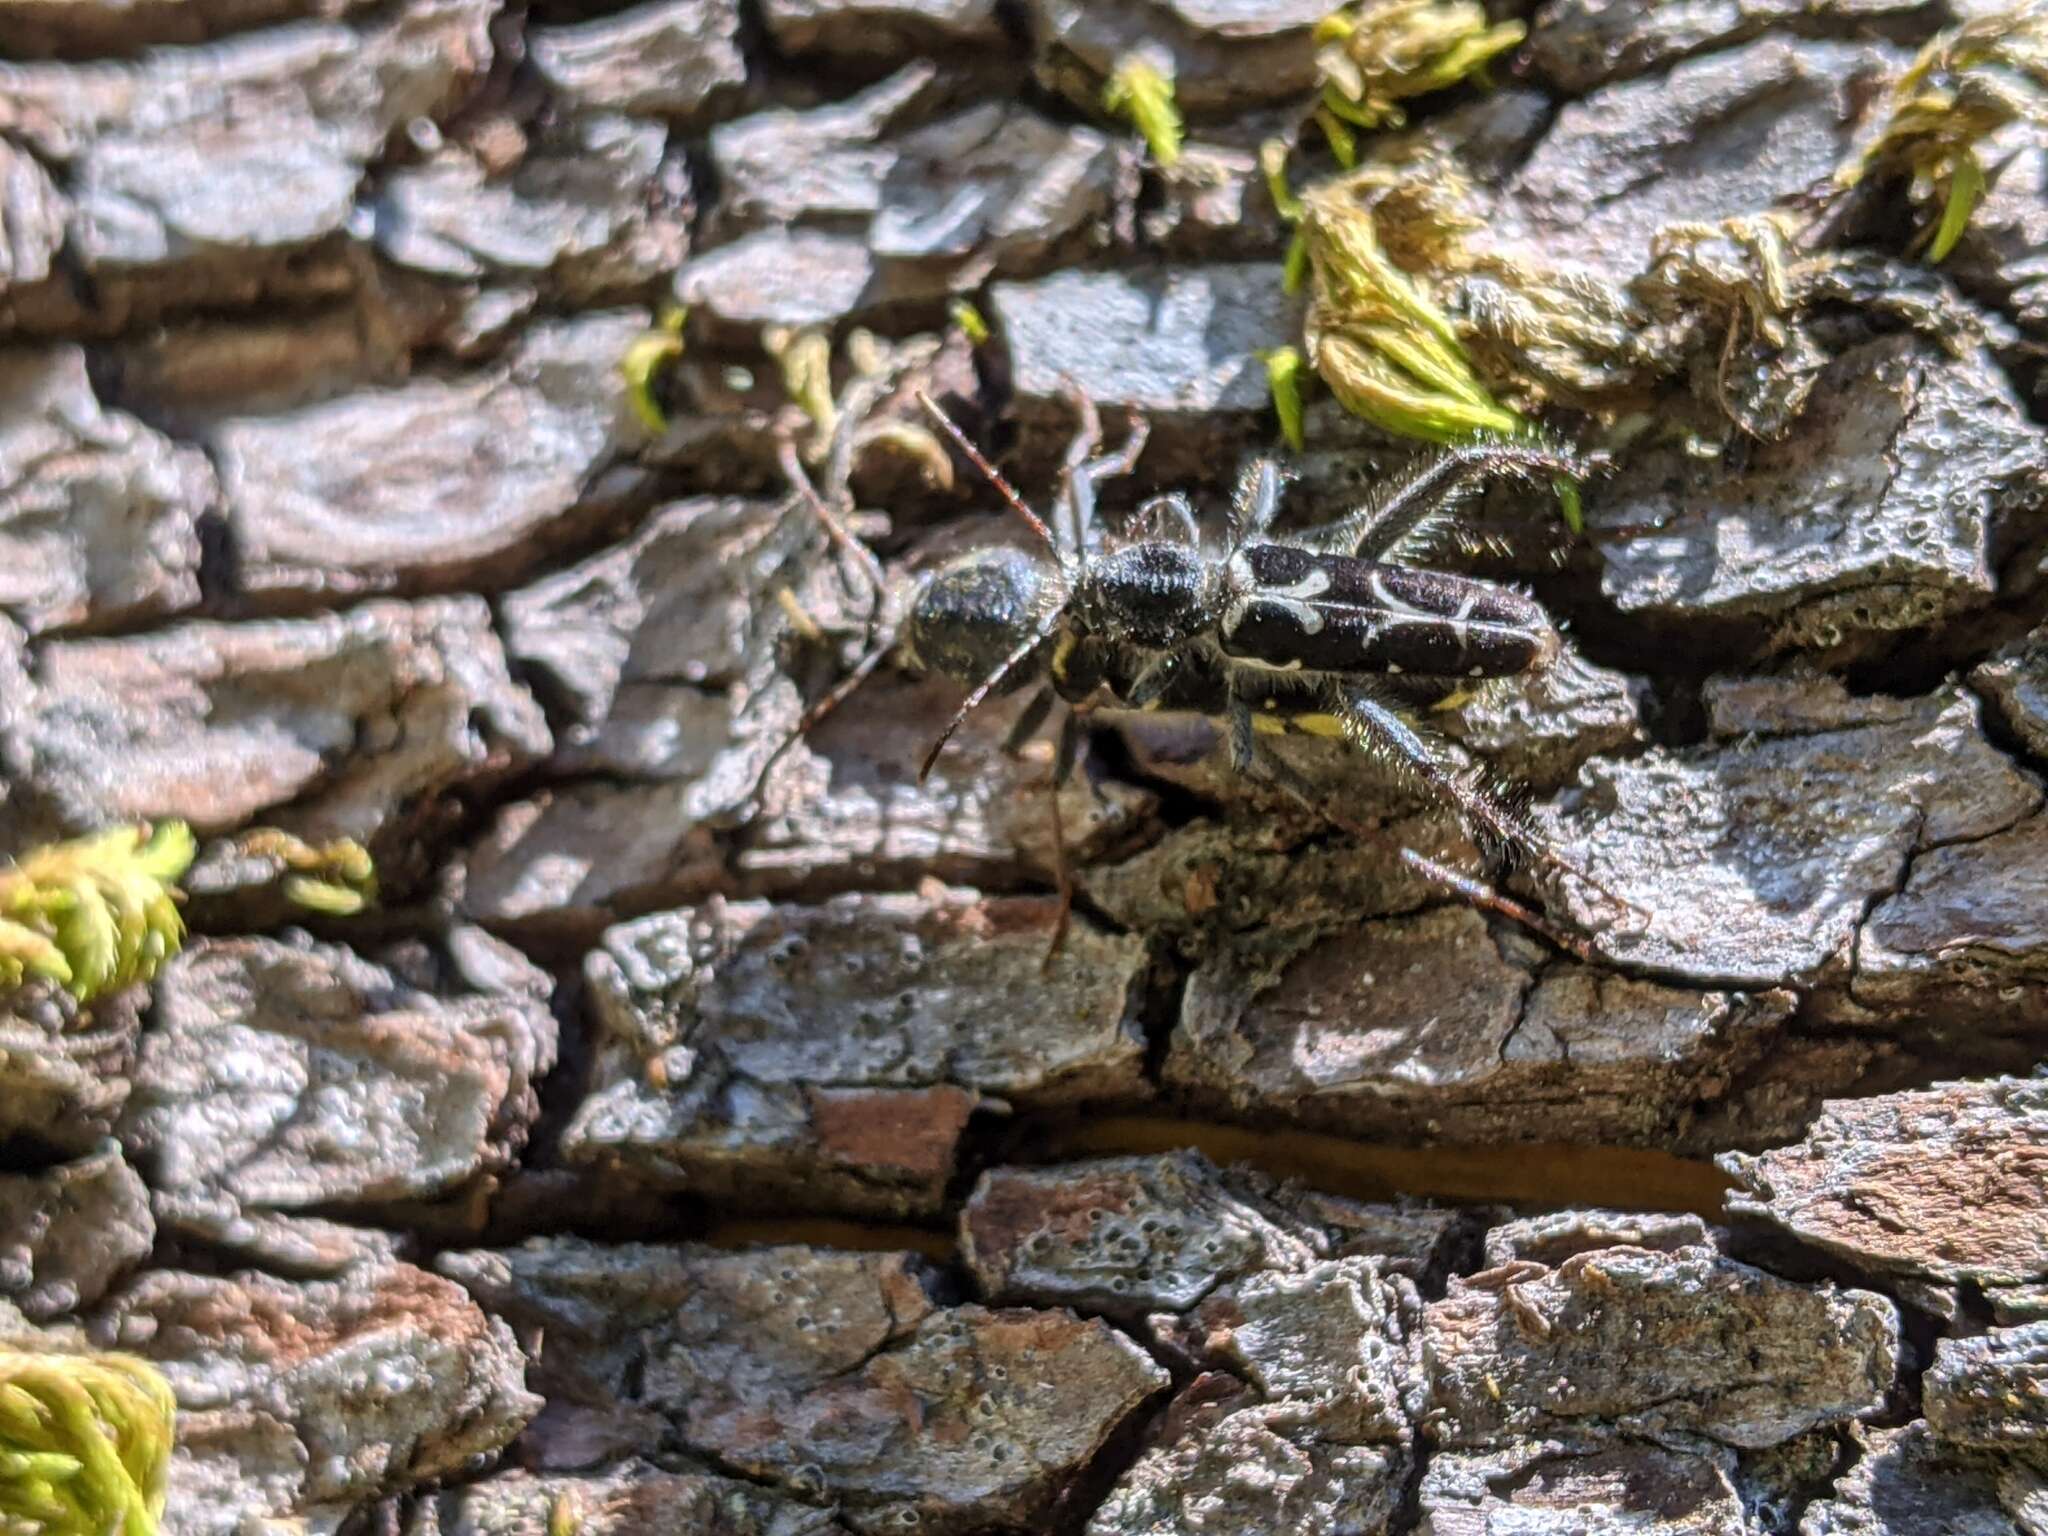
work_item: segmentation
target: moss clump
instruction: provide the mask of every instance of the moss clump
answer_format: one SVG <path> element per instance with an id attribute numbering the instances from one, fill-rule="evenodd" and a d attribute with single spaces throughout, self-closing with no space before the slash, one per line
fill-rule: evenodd
<path id="1" fill-rule="evenodd" d="M 829 438 L 837 424 L 838 412 L 831 381 L 832 355 L 829 332 L 821 328 L 799 329 L 777 326 L 763 332 L 763 347 L 778 365 L 785 396 L 813 423 L 820 438 Z"/>
<path id="2" fill-rule="evenodd" d="M 1476 435 L 1512 435 L 1527 425 L 1516 412 L 1497 401 L 1479 379 L 1449 317 L 1393 255 L 1381 233 L 1381 208 L 1387 193 L 1398 186 L 1376 168 L 1319 185 L 1302 195 L 1299 229 L 1309 268 L 1310 302 L 1304 324 L 1304 349 L 1308 361 L 1349 411 L 1397 435 L 1441 443 L 1465 441 Z M 1412 241 L 1427 220 L 1395 217 L 1390 222 Z M 1435 226 L 1445 244 L 1456 240 L 1455 230 Z"/>
<path id="3" fill-rule="evenodd" d="M 151 829 L 133 825 L 39 849 L 0 869 L 0 985 L 13 986 L 32 976 L 60 982 L 82 1001 L 150 977 L 180 947 L 184 932 L 175 883 L 191 864 L 196 849 L 190 828 L 171 820 Z"/>
<path id="4" fill-rule="evenodd" d="M 785 395 L 811 427 L 800 446 L 791 432 L 790 441 L 803 463 L 826 468 L 828 496 L 842 498 L 854 466 L 869 449 L 878 447 L 915 464 L 926 483 L 946 489 L 953 484 L 951 458 L 929 429 L 897 412 L 876 409 L 911 374 L 928 366 L 941 348 L 939 339 L 925 334 L 890 343 L 859 327 L 848 334 L 840 350 L 846 381 L 835 391 L 833 350 L 826 330 L 773 327 L 763 333 L 763 345 L 780 369 Z"/>
<path id="5" fill-rule="evenodd" d="M 305 909 L 332 916 L 354 916 L 376 901 L 378 889 L 374 863 L 368 851 L 353 839 L 339 838 L 315 846 L 276 828 L 260 828 L 239 836 L 233 845 L 241 854 L 274 862 L 284 874 L 283 890 L 286 898 Z"/>
<path id="6" fill-rule="evenodd" d="M 1396 435 L 1444 444 L 1533 433 L 1535 414 L 1560 406 L 1611 424 L 1661 422 L 1692 439 L 1720 440 L 1730 427 L 1759 440 L 1783 439 L 1803 411 L 1831 357 L 1815 326 L 1830 304 L 1893 317 L 1953 348 L 1974 329 L 1921 271 L 1875 253 L 1826 249 L 1818 230 L 1779 210 L 1664 226 L 1642 271 L 1610 275 L 1599 261 L 1487 238 L 1487 223 L 1458 164 L 1427 140 L 1373 144 L 1363 165 L 1354 131 L 1401 123 L 1402 101 L 1471 76 L 1523 36 L 1518 23 L 1489 24 L 1479 5 L 1367 0 L 1329 16 L 1320 28 L 1322 91 L 1314 111 L 1346 171 L 1299 193 L 1287 183 L 1287 144 L 1269 139 L 1259 156 L 1275 210 L 1296 228 L 1282 271 L 1288 292 L 1308 291 L 1301 346 L 1263 354 L 1283 434 L 1298 447 L 1302 421 L 1300 364 L 1305 361 L 1347 410 Z M 1935 260 L 1952 248 L 1986 182 L 1974 146 L 2012 121 L 2048 123 L 2048 0 L 1956 27 L 1925 49 L 1898 85 L 1885 129 L 1837 179 L 1841 191 L 1904 174 L 1943 195 L 1944 213 L 1927 238 Z M 1558 485 L 1567 522 L 1578 528 L 1576 490 Z"/>
<path id="7" fill-rule="evenodd" d="M 165 1378 L 147 1363 L 125 1356 L 36 1353 L 0 1348 L 0 1531 L 48 1536 L 155 1536 L 163 1512 L 175 1417 L 175 1400 Z"/>
<path id="8" fill-rule="evenodd" d="M 1784 210 L 1663 226 L 1653 238 L 1649 263 L 1626 279 L 1488 237 L 1457 166 L 1434 151 L 1383 158 L 1296 195 L 1285 187 L 1281 150 L 1269 145 L 1265 163 L 1277 205 L 1296 216 L 1298 258 L 1313 294 L 1305 330 L 1309 359 L 1346 406 L 1392 431 L 1443 442 L 1462 432 L 1523 432 L 1528 416 L 1559 405 L 1611 422 L 1650 414 L 1712 439 L 1730 426 L 1761 441 L 1784 438 L 1805 407 L 1830 357 L 1814 330 L 1828 304 L 1888 316 L 1954 349 L 1975 337 L 1974 323 L 1924 270 L 1872 252 L 1801 249 L 1796 217 Z"/>
<path id="9" fill-rule="evenodd" d="M 1305 361 L 1298 347 L 1287 346 L 1262 351 L 1259 355 L 1267 373 L 1270 392 L 1279 421 L 1283 439 L 1293 452 L 1300 453 L 1305 445 L 1304 414 L 1300 376 Z"/>
<path id="10" fill-rule="evenodd" d="M 1988 183 L 1975 146 L 2010 123 L 2024 122 L 2048 129 L 2048 2 L 2032 0 L 2008 10 L 1975 18 L 1930 40 L 1894 87 L 1887 122 L 1877 137 L 1835 178 L 1842 189 L 1901 174 L 1942 203 L 1940 219 L 1926 234 L 1928 259 L 1939 263 L 1955 247 Z"/>
<path id="11" fill-rule="evenodd" d="M 991 340 L 992 332 L 985 318 L 977 306 L 968 299 L 954 299 L 948 306 L 948 317 L 966 338 L 970 345 L 979 347 Z"/>
<path id="12" fill-rule="evenodd" d="M 1519 22 L 1490 23 L 1483 6 L 1470 0 L 1361 0 L 1331 13 L 1316 28 L 1318 74 L 1321 81 L 1320 111 L 1338 122 L 1370 130 L 1401 125 L 1405 120 L 1403 102 L 1482 75 L 1490 60 L 1521 43 L 1527 29 Z M 1332 149 L 1349 165 L 1348 145 L 1331 132 Z"/>
<path id="13" fill-rule="evenodd" d="M 1535 424 L 1516 407 L 1497 398 L 1480 376 L 1452 318 L 1414 273 L 1449 271 L 1466 264 L 1465 237 L 1480 225 L 1465 212 L 1465 183 L 1446 162 L 1423 174 L 1375 165 L 1311 188 L 1299 197 L 1298 238 L 1308 266 L 1310 299 L 1302 330 L 1305 358 L 1348 411 L 1396 435 L 1441 444 L 1535 435 Z M 1284 429 L 1299 433 L 1298 385 L 1282 359 L 1279 371 L 1267 360 Z M 1575 532 L 1582 526 L 1578 489 L 1562 480 L 1555 485 L 1564 519 Z M 1282 388 L 1298 393 L 1283 400 Z"/>

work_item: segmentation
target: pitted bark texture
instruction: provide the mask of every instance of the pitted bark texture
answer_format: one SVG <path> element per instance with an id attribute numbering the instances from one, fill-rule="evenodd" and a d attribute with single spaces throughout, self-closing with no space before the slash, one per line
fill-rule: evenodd
<path id="1" fill-rule="evenodd" d="M 1423 1352 L 1432 1387 L 1428 1432 L 1448 1447 L 1485 1447 L 1589 1424 L 1625 1433 L 1696 1433 L 1741 1449 L 1774 1446 L 1818 1425 L 1848 1421 L 1881 1408 L 1899 1370 L 1899 1319 L 1894 1305 L 1875 1293 L 1797 1286 L 1699 1247 L 1660 1254 L 1626 1247 L 1577 1252 L 1554 1268 L 1524 1260 L 1453 1282 L 1448 1297 L 1427 1309 Z"/>
<path id="2" fill-rule="evenodd" d="M 31 632 L 121 624 L 164 617 L 195 605 L 200 597 L 198 519 L 218 502 L 216 478 L 202 453 L 175 445 L 129 416 L 103 409 L 87 378 L 85 353 L 73 345 L 0 351 L 0 573 L 0 606 Z"/>
<path id="3" fill-rule="evenodd" d="M 906 1510 L 938 1530 L 1027 1529 L 1112 1431 L 1168 1378 L 1130 1338 L 1071 1312 L 939 1305 L 909 1255 L 774 1247 L 727 1254 L 695 1247 L 591 1246 L 555 1239 L 508 1251 L 449 1254 L 442 1267 L 522 1327 L 545 1327 L 561 1348 L 536 1371 L 551 1407 L 530 1433 L 530 1460 L 561 1468 L 588 1466 L 633 1443 L 705 1457 L 801 1499 L 836 1501 L 857 1530 L 884 1531 L 906 1524 Z"/>
<path id="4" fill-rule="evenodd" d="M 0 999 L 0 1061 L 5 1063 L 6 1091 L 0 1094 L 0 1139 L 19 1140 L 73 1154 L 87 1152 L 110 1133 L 130 1093 L 147 994 L 139 986 L 81 1007 L 68 993 L 42 983 Z"/>
<path id="5" fill-rule="evenodd" d="M 147 1186 L 114 1145 L 39 1175 L 0 1176 L 0 1231 L 8 1235 L 0 1251 L 0 1295 L 33 1321 L 80 1311 L 94 1304 L 116 1279 L 148 1257 L 156 1235 Z"/>
<path id="6" fill-rule="evenodd" d="M 1830 1104 L 1801 1144 L 1754 1156 L 1730 1155 L 1722 1160 L 1740 1186 L 1728 1201 L 1731 1213 L 1761 1218 L 1873 1275 L 1904 1275 L 1944 1284 L 1967 1283 L 1990 1287 L 2037 1285 L 2048 1278 L 2048 1228 L 2041 1219 L 2048 1192 L 2048 1084 L 2010 1080 L 1943 1084 L 1924 1091 Z"/>
<path id="7" fill-rule="evenodd" d="M 624 311 L 533 327 L 501 364 L 462 382 L 420 381 L 398 389 L 363 393 L 267 417 L 230 417 L 212 431 L 242 587 L 251 596 L 317 594 L 330 601 L 372 591 L 416 592 L 466 583 L 488 589 L 503 579 L 508 563 L 528 561 L 575 538 L 603 500 L 593 483 L 608 463 L 640 434 L 621 402 L 605 398 L 595 379 L 611 377 L 625 348 L 648 321 L 645 312 Z M 332 457 L 303 454 L 309 438 L 330 445 Z"/>
<path id="8" fill-rule="evenodd" d="M 546 979 L 528 970 L 523 989 L 438 997 L 343 949 L 250 939 L 202 942 L 178 957 L 163 975 L 121 1132 L 124 1142 L 154 1169 L 153 1192 L 159 1220 L 176 1231 L 288 1263 L 306 1246 L 294 1236 L 293 1214 L 371 1212 L 413 1204 L 458 1203 L 488 1195 L 494 1176 L 509 1170 L 539 1109 L 535 1085 L 556 1061 L 556 1023 L 546 1007 Z"/>
<path id="9" fill-rule="evenodd" d="M 1572 889 L 1571 906 L 1603 931 L 1599 948 L 1612 959 L 1736 985 L 1769 986 L 1845 961 L 1871 902 L 1897 891 L 1902 864 L 1927 850 L 2004 832 L 2040 807 L 2041 786 L 1983 738 L 1975 700 L 1948 690 L 1915 701 L 1841 698 L 1839 690 L 1804 682 L 1760 683 L 1747 689 L 1709 690 L 1711 739 L 1703 745 L 1586 765 L 1574 793 L 1560 798 L 1557 823 L 1594 875 L 1651 915 L 1614 917 L 1610 899 L 1581 887 Z"/>
<path id="10" fill-rule="evenodd" d="M 639 1460 L 626 1460 L 600 1473 L 555 1475 L 512 1472 L 420 1501 L 404 1526 L 407 1536 L 544 1536 L 567 1521 L 589 1536 L 768 1536 L 844 1536 L 851 1528 L 824 1510 L 738 1479 L 702 1472 L 670 1472 Z"/>
<path id="11" fill-rule="evenodd" d="M 1139 944 L 1078 923 L 1050 967 L 1042 971 L 1053 915 L 1045 902 L 930 889 L 917 897 L 842 897 L 817 908 L 725 903 L 642 919 L 611 931 L 585 972 L 598 1034 L 596 1079 L 563 1138 L 566 1158 L 666 1187 L 876 1214 L 934 1214 L 951 1179 L 968 1117 L 983 1101 L 1043 1109 L 1148 1095 L 1134 1010 L 1145 957 Z M 1016 1017 L 1007 1004 L 1028 989 L 1040 999 L 1032 1017 Z"/>
<path id="12" fill-rule="evenodd" d="M 28 807 L 46 807 L 48 830 L 83 831 L 124 820 L 178 817 L 202 833 L 227 832 L 260 817 L 310 841 L 353 837 L 381 858 L 389 876 L 423 874 L 419 836 L 448 819 L 456 791 L 497 778 L 546 754 L 551 739 L 540 710 L 510 676 L 484 600 L 464 595 L 405 603 L 375 602 L 321 617 L 242 624 L 196 622 L 124 638 L 54 642 L 41 648 L 23 706 L 4 723 L 24 772 L 16 782 Z"/>
<path id="13" fill-rule="evenodd" d="M 1762 1057 L 1793 1006 L 1789 993 L 1702 992 L 1630 979 L 1574 965 L 1535 970 L 1528 955 L 1499 944 L 1483 919 L 1460 907 L 1325 932 L 1321 928 L 1260 930 L 1213 950 L 1190 978 L 1165 1068 L 1169 1084 L 1235 1114 L 1278 1113 L 1309 1125 L 1369 1137 L 1664 1143 L 1687 1140 L 1693 1117 Z"/>
<path id="14" fill-rule="evenodd" d="M 340 1281 L 295 1284 L 255 1274 L 229 1279 L 158 1269 L 136 1280 L 102 1307 L 93 1324 L 94 1343 L 138 1354 L 164 1370 L 179 1398 L 181 1423 L 169 1494 L 182 1531 L 229 1536 L 247 1521 L 298 1516 L 335 1521 L 357 1504 L 459 1471 L 507 1445 L 542 1404 L 522 1382 L 527 1363 L 505 1323 L 486 1316 L 455 1284 L 388 1259 L 367 1264 Z"/>
<path id="15" fill-rule="evenodd" d="M 200 834 L 182 951 L 153 982 L 85 1005 L 43 981 L 0 997 L 0 1339 L 38 1349 L 127 1348 L 164 1366 L 182 1403 L 166 1535 L 929 1536 L 2011 1536 L 2047 1532 L 2048 544 L 2048 156 L 2025 121 L 1975 147 L 1991 178 L 1951 254 L 1924 260 L 1951 173 L 1841 183 L 1919 47 L 1988 0 L 1550 0 L 1485 8 L 1529 32 L 1478 80 L 1378 104 L 1354 138 L 1378 249 L 1438 302 L 1495 397 L 1598 464 L 1575 537 L 1548 484 L 1496 484 L 1406 546 L 1428 563 L 1527 586 L 1566 636 L 1555 666 L 1520 679 L 1388 680 L 1454 768 L 1526 788 L 1547 849 L 1499 866 L 1439 790 L 1308 720 L 1254 742 L 1305 785 L 1239 771 L 1224 721 L 1084 701 L 1069 778 L 1029 686 L 1060 645 L 1027 654 L 919 770 L 966 690 L 891 648 L 920 580 L 956 552 L 1035 536 L 915 407 L 925 390 L 1046 514 L 1090 395 L 1111 448 L 1149 428 L 1133 470 L 1096 484 L 1106 549 L 1152 497 L 1184 492 L 1214 555 L 1245 458 L 1280 452 L 1272 384 L 1313 298 L 1287 282 L 1296 193 L 1332 169 L 1318 76 L 1456 16 L 1448 6 L 1265 0 L 0 0 L 0 856 L 122 822 L 183 818 Z M 1342 518 L 1417 454 L 1334 399 L 1311 366 L 1278 529 Z M 1626 293 L 1618 393 L 1592 415 L 1502 363 Z M 381 900 L 353 916 L 307 909 L 247 832 L 366 844 Z M 1134 60 L 1170 78 L 1187 137 L 1170 165 L 1103 91 Z"/>

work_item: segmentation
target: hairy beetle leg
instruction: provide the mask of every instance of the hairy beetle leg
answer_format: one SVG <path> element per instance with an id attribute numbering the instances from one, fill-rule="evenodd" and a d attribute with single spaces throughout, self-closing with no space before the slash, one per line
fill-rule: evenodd
<path id="1" fill-rule="evenodd" d="M 1566 931 L 1535 910 L 1487 884 L 1434 860 L 1380 830 L 1355 822 L 1329 806 L 1326 799 L 1295 770 L 1270 752 L 1260 753 L 1247 740 L 1252 776 L 1261 777 L 1290 795 L 1311 812 L 1347 834 L 1369 844 L 1391 850 L 1405 866 L 1477 908 L 1511 921 L 1588 963 L 1598 963 L 1596 954 L 1589 940 Z M 1243 712 L 1249 736 L 1249 710 Z"/>
<path id="2" fill-rule="evenodd" d="M 1475 907 L 1492 912 L 1525 928 L 1589 964 L 1599 964 L 1599 957 L 1589 940 L 1567 932 L 1533 909 L 1494 888 L 1428 857 L 1405 845 L 1399 845 L 1398 854 L 1403 863 L 1427 879 L 1450 890 Z"/>
<path id="3" fill-rule="evenodd" d="M 1069 930 L 1074 898 L 1074 890 L 1066 845 L 1063 810 L 1059 798 L 1061 788 L 1072 775 L 1077 762 L 1081 728 L 1079 712 L 1070 707 L 1062 719 L 1048 785 L 1050 820 L 1053 837 L 1054 875 L 1059 903 L 1052 937 L 1041 963 L 1041 973 L 1049 972 Z"/>
<path id="4" fill-rule="evenodd" d="M 834 710 L 872 674 L 897 641 L 894 626 L 883 616 L 887 603 L 887 583 L 879 562 L 863 541 L 850 532 L 805 471 L 791 431 L 786 428 L 777 433 L 777 459 L 799 499 L 806 504 L 842 557 L 850 559 L 870 588 L 879 628 L 870 631 L 870 645 L 851 670 L 807 711 L 799 722 L 797 734 L 804 735 Z M 844 486 L 833 486 L 835 498 L 845 494 Z"/>

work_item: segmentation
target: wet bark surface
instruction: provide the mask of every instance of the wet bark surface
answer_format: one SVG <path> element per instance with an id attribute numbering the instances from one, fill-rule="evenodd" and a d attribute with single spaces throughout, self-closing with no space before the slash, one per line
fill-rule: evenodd
<path id="1" fill-rule="evenodd" d="M 1244 455 L 1277 443 L 1260 353 L 1299 333 L 1257 148 L 1313 90 L 1315 3 L 602 0 L 0 0 L 0 851 L 147 816 L 198 830 L 188 946 L 153 986 L 84 1006 L 35 988 L 0 998 L 0 1332 L 154 1359 L 180 1397 L 170 1530 L 495 1533 L 1634 1533 L 1855 1536 L 2048 1532 L 2048 696 L 2048 224 L 2042 147 L 2017 141 L 1936 291 L 1940 333 L 1847 302 L 1807 339 L 1804 406 L 1773 442 L 1624 433 L 1571 542 L 1543 497 L 1489 497 L 1483 570 L 1529 584 L 1570 630 L 1562 664 L 1438 717 L 1456 746 L 1529 786 L 1546 834 L 1607 892 L 1526 872 L 1516 890 L 1586 935 L 1579 954 L 1457 901 L 1395 858 L 1403 843 L 1467 868 L 1475 850 L 1448 809 L 1328 739 L 1277 741 L 1351 830 L 1232 772 L 1214 721 L 1099 714 L 1058 804 L 1078 905 L 1057 953 L 1049 742 L 1004 750 L 1024 696 L 992 699 L 922 780 L 916 763 L 960 692 L 887 665 L 810 731 L 804 713 L 868 642 L 878 603 L 777 471 L 770 326 L 934 333 L 970 298 L 994 335 L 951 334 L 921 374 L 1042 502 L 1071 428 L 1065 387 L 1152 419 L 1153 442 L 1112 507 L 1179 488 L 1216 513 Z M 1629 279 L 1663 225 L 1757 212 L 1832 174 L 1945 7 L 1902 0 L 1669 6 L 1548 0 L 1496 85 L 1423 103 L 1412 131 L 1460 156 L 1496 240 Z M 1014 532 L 965 475 L 942 485 L 884 451 L 858 465 L 862 523 L 891 568 Z M 230 836 L 257 823 L 372 850 L 385 901 L 348 920 L 298 912 Z M 1409 450 L 1315 401 L 1290 515 L 1320 522 Z M 1099 109 L 1102 74 L 1138 45 L 1171 62 L 1191 139 L 1170 172 Z M 659 429 L 628 403 L 621 361 L 671 299 L 692 316 Z"/>

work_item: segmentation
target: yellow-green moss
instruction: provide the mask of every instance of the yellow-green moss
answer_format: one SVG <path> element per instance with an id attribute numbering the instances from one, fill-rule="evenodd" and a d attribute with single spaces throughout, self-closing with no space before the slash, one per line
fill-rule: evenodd
<path id="1" fill-rule="evenodd" d="M 1361 0 L 1331 13 L 1316 28 L 1318 76 L 1321 82 L 1321 108 L 1340 122 L 1367 129 L 1398 126 L 1406 120 L 1403 102 L 1482 75 L 1489 61 L 1520 43 L 1527 31 L 1520 22 L 1489 23 L 1484 7 L 1472 0 Z M 1333 151 L 1348 165 L 1347 148 L 1331 134 Z"/>
<path id="2" fill-rule="evenodd" d="M 835 426 L 838 414 L 831 382 L 831 346 L 829 333 L 823 328 L 798 329 L 776 326 L 763 331 L 763 346 L 778 365 L 785 396 L 809 417 L 821 438 L 829 437 Z"/>
<path id="3" fill-rule="evenodd" d="M 1172 72 L 1145 52 L 1139 50 L 1117 59 L 1101 95 L 1106 110 L 1132 123 L 1146 143 L 1155 161 L 1164 168 L 1178 163 L 1185 130 L 1175 100 Z"/>
<path id="4" fill-rule="evenodd" d="M 163 1512 L 176 1406 L 168 1383 L 150 1364 L 125 1356 L 28 1352 L 0 1347 L 0 1531 L 48 1536 L 155 1536 Z"/>
<path id="5" fill-rule="evenodd" d="M 184 822 L 168 821 L 151 829 L 134 825 L 38 849 L 0 869 L 0 985 L 13 986 L 34 975 L 60 982 L 82 1000 L 149 978 L 181 944 L 184 932 L 174 883 L 190 865 L 195 851 L 193 836 Z"/>
<path id="6" fill-rule="evenodd" d="M 1987 182 L 1975 145 L 2015 121 L 2048 129 L 2048 4 L 2030 0 L 2011 9 L 1978 17 L 1932 38 L 1893 88 L 1885 127 L 1860 155 L 1837 173 L 1837 183 L 1845 190 L 1877 175 L 1903 173 L 1942 201 L 1942 214 L 1929 236 L 1928 257 L 1938 263 L 1955 247 Z"/>
<path id="7" fill-rule="evenodd" d="M 654 328 L 641 334 L 628 348 L 620 364 L 629 407 L 637 419 L 651 432 L 659 434 L 667 429 L 667 418 L 656 396 L 656 386 L 663 370 L 684 353 L 683 330 L 688 312 L 680 306 L 670 306 L 663 311 Z"/>
<path id="8" fill-rule="evenodd" d="M 952 301 L 948 309 L 949 318 L 960 330 L 971 345 L 979 347 L 987 343 L 991 338 L 992 332 L 985 318 L 977 306 L 967 299 L 961 298 Z"/>
<path id="9" fill-rule="evenodd" d="M 332 916 L 353 916 L 377 900 L 377 879 L 373 861 L 367 850 L 353 839 L 339 838 L 315 846 L 276 828 L 260 828 L 236 838 L 235 847 L 244 854 L 274 861 L 285 874 L 283 889 L 287 899 L 309 910 Z"/>
<path id="10" fill-rule="evenodd" d="M 1287 346 L 1263 351 L 1259 355 L 1266 369 L 1270 392 L 1281 429 L 1283 439 L 1294 452 L 1301 452 L 1305 445 L 1304 416 L 1300 377 L 1304 359 L 1298 348 Z"/>
<path id="11" fill-rule="evenodd" d="M 1434 282 L 1470 275 L 1476 265 L 1466 238 L 1482 225 L 1467 209 L 1467 187 L 1453 165 L 1439 157 L 1408 165 L 1376 163 L 1295 194 L 1286 186 L 1283 148 L 1269 142 L 1261 159 L 1276 205 L 1297 224 L 1283 279 L 1291 291 L 1306 282 L 1310 296 L 1303 327 L 1303 355 L 1346 409 L 1393 434 L 1441 444 L 1530 435 L 1536 427 L 1513 402 L 1497 397 L 1478 371 L 1462 330 L 1430 290 Z M 1264 356 L 1283 432 L 1293 446 L 1300 446 L 1299 357 L 1282 348 Z M 1557 491 L 1565 520 L 1575 532 L 1582 524 L 1577 487 L 1559 481 Z"/>
<path id="12" fill-rule="evenodd" d="M 1383 241 L 1370 192 L 1387 188 L 1365 176 L 1350 176 L 1317 186 L 1303 194 L 1300 230 L 1310 270 L 1310 302 L 1303 330 L 1306 357 L 1347 410 L 1393 433 L 1440 443 L 1464 441 L 1478 435 L 1511 435 L 1526 425 L 1516 412 L 1496 401 L 1475 373 L 1450 320 L 1412 276 L 1394 261 Z"/>

